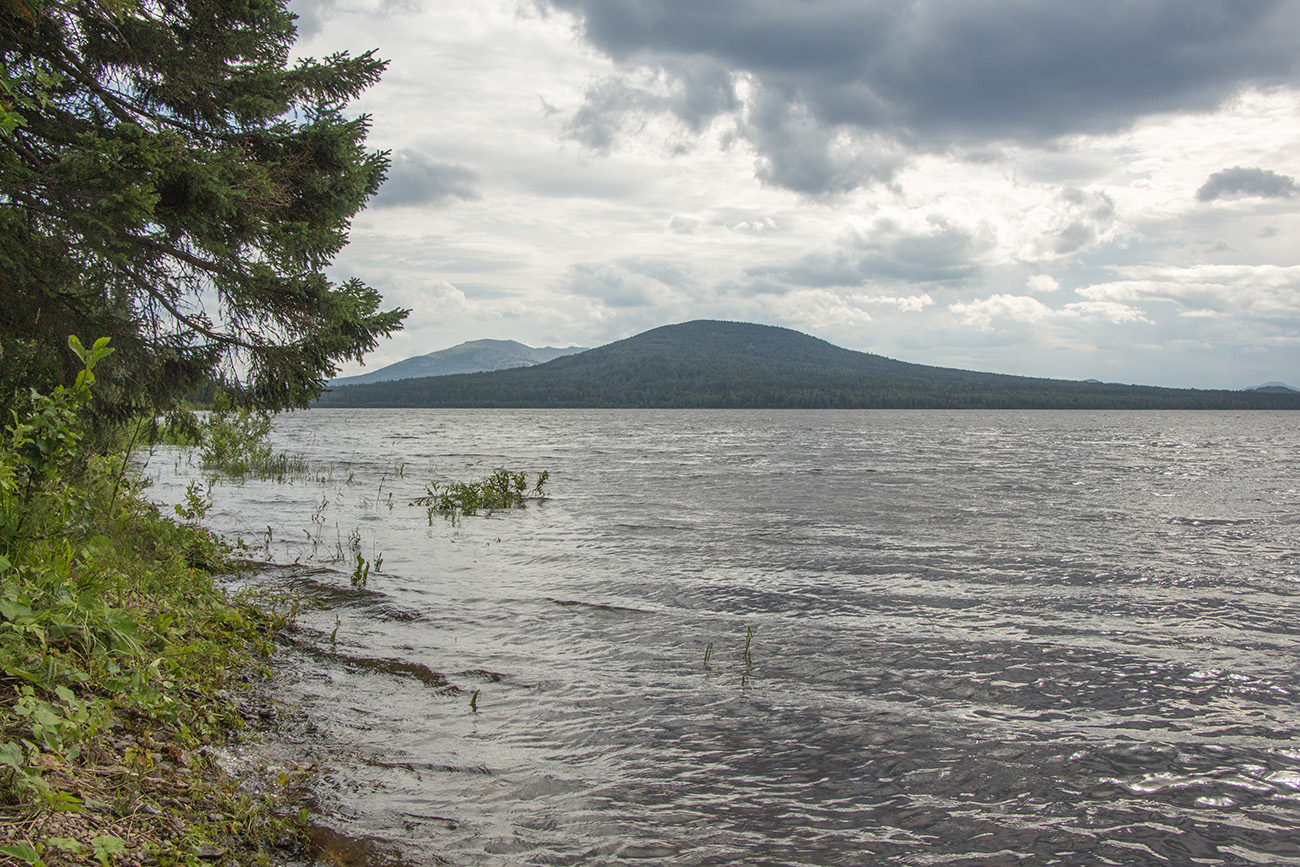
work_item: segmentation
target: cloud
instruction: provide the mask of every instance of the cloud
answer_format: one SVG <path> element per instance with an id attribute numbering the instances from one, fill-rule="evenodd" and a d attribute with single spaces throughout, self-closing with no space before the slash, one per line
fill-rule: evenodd
<path id="1" fill-rule="evenodd" d="M 571 267 L 563 282 L 566 289 L 574 294 L 594 299 L 610 308 L 644 308 L 675 307 L 688 299 L 687 291 L 695 287 L 695 281 L 689 274 L 674 264 L 660 261 L 629 259 L 610 263 L 581 263 Z"/>
<path id="2" fill-rule="evenodd" d="M 358 11 L 350 4 L 345 4 L 341 10 L 339 0 L 289 0 L 287 9 L 297 17 L 296 26 L 300 38 L 311 38 L 320 33 L 329 19 L 338 14 Z M 370 14 L 376 14 L 383 17 L 396 16 L 408 16 L 421 12 L 426 6 L 425 0 L 379 0 L 378 5 L 366 10 Z"/>
<path id="3" fill-rule="evenodd" d="M 1002 320 L 1014 323 L 1033 325 L 1052 322 L 1058 323 L 1069 320 L 1100 320 L 1113 324 L 1129 322 L 1151 323 L 1141 310 L 1118 301 L 1090 301 L 1069 303 L 1060 308 L 1053 308 L 1033 297 L 1004 294 L 998 294 L 985 299 L 952 303 L 948 309 L 959 317 L 964 324 L 974 326 L 985 332 L 995 331 L 994 320 Z"/>
<path id="4" fill-rule="evenodd" d="M 856 222 L 833 249 L 809 254 L 787 265 L 754 267 L 747 270 L 756 291 L 780 292 L 784 286 L 807 287 L 856 287 L 878 282 L 895 283 L 938 283 L 964 281 L 978 276 L 986 256 L 996 247 L 996 233 L 991 226 L 977 222 L 963 226 L 952 216 L 940 213 L 902 212 Z"/>
<path id="5" fill-rule="evenodd" d="M 290 0 L 288 10 L 296 16 L 296 25 L 299 37 L 308 38 L 313 36 L 320 32 L 326 20 L 332 13 L 337 4 L 337 0 Z"/>
<path id="6" fill-rule="evenodd" d="M 1113 301 L 1127 304 L 1161 302 L 1176 305 L 1183 316 L 1225 319 L 1248 319 L 1257 327 L 1263 325 L 1272 330 L 1284 330 L 1300 338 L 1300 266 L 1250 265 L 1196 265 L 1185 267 L 1163 266 L 1136 266 L 1116 269 L 1121 279 L 1111 282 L 1094 284 L 1075 290 L 1078 295 L 1094 301 Z"/>
<path id="7" fill-rule="evenodd" d="M 471 312 L 474 305 L 461 289 L 443 280 L 434 280 L 391 287 L 385 293 L 387 300 L 405 307 L 411 311 L 407 318 L 411 328 L 418 328 L 436 324 L 449 316 L 464 316 Z"/>
<path id="8" fill-rule="evenodd" d="M 670 220 L 668 225 L 669 231 L 675 234 L 689 235 L 698 232 L 704 222 L 697 218 L 683 216 L 681 215 L 674 215 Z"/>
<path id="9" fill-rule="evenodd" d="M 403 150 L 394 154 L 387 179 L 373 203 L 373 207 L 424 206 L 442 204 L 452 199 L 471 200 L 481 197 L 476 186 L 480 179 L 478 173 L 464 166 L 435 161 L 419 151 Z"/>
<path id="10" fill-rule="evenodd" d="M 1066 305 L 1059 314 L 1069 317 L 1077 317 L 1086 319 L 1101 320 L 1114 324 L 1133 322 L 1152 324 L 1151 320 L 1139 309 L 1126 304 L 1110 301 L 1088 301 L 1086 302 L 1073 302 Z"/>
<path id="11" fill-rule="evenodd" d="M 762 307 L 768 315 L 801 329 L 824 332 L 831 329 L 862 325 L 871 322 L 873 318 L 867 308 L 868 302 L 860 296 L 845 296 L 822 289 L 802 289 L 785 296 L 765 299 Z"/>
<path id="12" fill-rule="evenodd" d="M 1087 193 L 1081 190 L 1069 189 L 1061 195 L 1066 205 L 1065 212 L 1069 221 L 1055 233 L 1054 252 L 1061 255 L 1073 253 L 1095 242 L 1113 223 L 1115 212 L 1114 202 L 1104 193 Z"/>
<path id="13" fill-rule="evenodd" d="M 564 134 L 597 152 L 608 153 L 620 135 L 639 129 L 645 116 L 668 113 L 684 124 L 690 131 L 698 133 L 716 117 L 735 111 L 740 107 L 731 73 L 716 63 L 666 58 L 660 68 L 641 68 L 630 74 L 603 77 L 587 86 L 582 107 L 565 123 Z"/>
<path id="14" fill-rule="evenodd" d="M 957 302 L 949 305 L 949 310 L 959 316 L 964 324 L 975 326 L 983 331 L 992 331 L 994 318 L 1010 320 L 1023 323 L 1036 323 L 1049 318 L 1052 314 L 1051 308 L 1032 297 L 1001 294 L 988 298 L 969 302 Z"/>
<path id="15" fill-rule="evenodd" d="M 1053 200 L 1044 201 L 1028 210 L 1020 222 L 1020 237 L 1017 254 L 1020 258 L 1031 261 L 1051 260 L 1074 254 L 1109 238 L 1115 225 L 1116 209 L 1113 199 L 1104 192 L 1067 188 L 1058 192 Z"/>
<path id="16" fill-rule="evenodd" d="M 1232 199 L 1248 197 L 1275 198 L 1288 198 L 1300 191 L 1300 186 L 1294 178 L 1278 174 L 1272 171 L 1256 168 L 1244 168 L 1239 166 L 1213 173 L 1195 195 L 1199 201 L 1208 202 L 1220 199 Z"/>
<path id="17" fill-rule="evenodd" d="M 1026 283 L 1029 290 L 1038 294 L 1047 294 L 1055 292 L 1060 289 L 1060 285 L 1058 281 L 1050 275 L 1041 274 L 1031 276 L 1027 279 Z"/>
<path id="18" fill-rule="evenodd" d="M 904 149 L 885 137 L 851 133 L 846 129 L 822 123 L 806 105 L 781 95 L 760 90 L 750 102 L 740 130 L 756 148 L 755 174 L 763 182 L 814 197 L 850 192 L 866 183 L 890 180 L 905 161 Z"/>
<path id="19" fill-rule="evenodd" d="M 572 12 L 586 40 L 619 64 L 622 88 L 608 80 L 594 87 L 573 121 L 573 133 L 599 149 L 612 146 L 629 111 L 667 111 L 698 131 L 714 116 L 734 116 L 737 133 L 755 147 L 758 176 L 769 183 L 812 195 L 832 194 L 890 178 L 902 154 L 1005 141 L 1038 144 L 1069 135 L 1119 131 L 1148 115 L 1213 108 L 1245 87 L 1294 83 L 1300 42 L 1300 7 L 1278 0 L 1204 0 L 1190 9 L 1184 0 L 1103 0 L 1087 4 L 1023 0 L 918 0 L 909 4 L 886 0 L 718 0 L 704 4 L 663 0 L 535 0 L 540 6 Z M 634 83 L 650 71 L 666 90 L 655 98 Z"/>

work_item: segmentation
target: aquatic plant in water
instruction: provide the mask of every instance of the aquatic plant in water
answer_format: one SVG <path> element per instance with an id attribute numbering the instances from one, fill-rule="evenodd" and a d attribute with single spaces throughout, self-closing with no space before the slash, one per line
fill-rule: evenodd
<path id="1" fill-rule="evenodd" d="M 223 393 L 218 393 L 212 410 L 200 429 L 201 461 L 203 468 L 212 472 L 238 478 L 252 476 L 256 478 L 282 481 L 308 475 L 308 467 L 301 456 L 275 451 L 267 441 L 272 427 L 272 416 L 269 412 L 242 407 L 235 408 Z"/>
<path id="2" fill-rule="evenodd" d="M 430 526 L 436 513 L 453 522 L 462 517 L 482 512 L 489 515 L 498 510 L 525 508 L 528 500 L 546 499 L 544 487 L 549 477 L 549 471 L 541 471 L 530 489 L 527 473 L 515 473 L 501 468 L 478 482 L 432 483 L 426 487 L 426 496 L 413 499 L 412 505 L 426 506 Z"/>

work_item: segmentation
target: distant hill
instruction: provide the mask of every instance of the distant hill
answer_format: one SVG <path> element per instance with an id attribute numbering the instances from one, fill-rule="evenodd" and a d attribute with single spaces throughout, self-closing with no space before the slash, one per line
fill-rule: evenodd
<path id="1" fill-rule="evenodd" d="M 527 368 L 340 387 L 321 396 L 322 407 L 612 407 L 825 408 L 1180 408 L 1199 409 L 1300 408 L 1300 395 L 1162 388 L 1010 376 L 919 365 L 837 347 L 825 341 L 788 329 L 747 323 L 698 321 L 658 328 L 618 342 Z"/>
<path id="2" fill-rule="evenodd" d="M 549 361 L 559 357 L 584 351 L 585 347 L 556 348 L 552 347 L 535 348 L 510 340 L 484 339 L 466 342 L 450 348 L 406 359 L 365 374 L 335 379 L 329 383 L 331 387 L 363 384 L 423 377 L 485 372 L 531 366 Z"/>
<path id="3" fill-rule="evenodd" d="M 1275 381 L 1265 383 L 1262 385 L 1245 389 L 1245 391 L 1270 393 L 1285 394 L 1300 394 L 1300 389 L 1296 389 L 1284 383 Z"/>

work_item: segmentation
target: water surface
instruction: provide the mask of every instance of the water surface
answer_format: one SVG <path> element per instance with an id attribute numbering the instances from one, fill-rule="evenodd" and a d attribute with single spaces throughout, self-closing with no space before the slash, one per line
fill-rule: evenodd
<path id="1" fill-rule="evenodd" d="M 313 410 L 277 421 L 276 445 L 304 456 L 323 481 L 218 483 L 208 524 L 277 563 L 251 580 L 296 591 L 312 602 L 277 662 L 276 693 L 299 722 L 292 737 L 327 768 L 315 782 L 322 808 L 340 829 L 385 840 L 412 862 L 473 865 L 726 864 L 1300 864 L 1300 602 L 1300 426 L 1290 413 L 1094 412 Z M 526 510 L 449 523 L 408 504 L 429 481 L 478 479 L 499 467 L 550 474 L 551 499 Z M 197 470 L 164 448 L 150 462 L 160 499 L 177 500 Z M 357 553 L 373 567 L 365 587 L 351 586 Z"/>

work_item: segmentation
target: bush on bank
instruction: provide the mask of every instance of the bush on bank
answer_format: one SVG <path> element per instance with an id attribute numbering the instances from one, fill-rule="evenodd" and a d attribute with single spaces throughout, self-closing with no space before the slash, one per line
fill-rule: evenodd
<path id="1" fill-rule="evenodd" d="M 227 691 L 269 653 L 271 637 L 284 620 L 244 599 L 228 597 L 213 577 L 230 569 L 224 545 L 198 526 L 165 517 L 142 495 L 146 484 L 126 470 L 126 455 L 91 448 L 81 416 L 94 384 L 94 369 L 111 351 L 104 339 L 87 349 L 73 338 L 69 344 L 86 365 L 74 385 L 38 395 L 4 427 L 0 456 L 0 862 L 53 865 L 63 863 L 136 864 L 267 863 L 278 845 L 292 845 L 299 834 L 297 820 L 278 817 L 267 802 L 248 796 L 223 775 L 206 749 L 241 729 L 242 715 Z"/>

